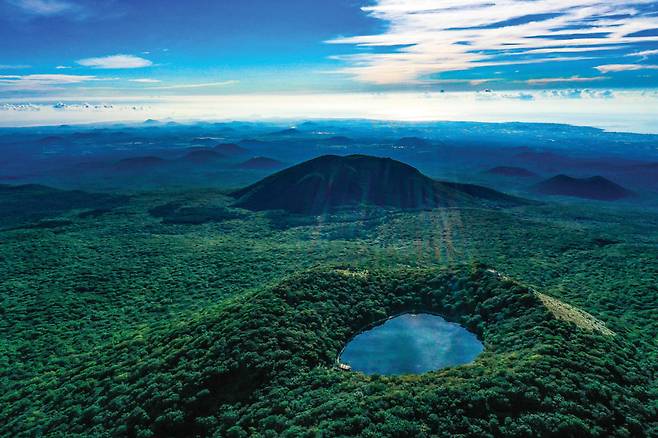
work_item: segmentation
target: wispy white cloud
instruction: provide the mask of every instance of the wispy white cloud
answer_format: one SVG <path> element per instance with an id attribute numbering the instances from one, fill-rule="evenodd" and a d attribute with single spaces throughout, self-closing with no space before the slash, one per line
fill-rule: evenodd
<path id="1" fill-rule="evenodd" d="M 76 111 L 85 110 L 110 110 L 114 108 L 114 105 L 105 103 L 99 104 L 100 103 L 92 104 L 86 102 L 82 103 L 72 103 L 58 102 L 50 106 L 56 110 L 78 110 Z"/>
<path id="2" fill-rule="evenodd" d="M 135 79 L 128 79 L 125 81 L 144 85 L 143 87 L 127 86 L 121 86 L 119 81 L 117 85 L 105 86 L 100 86 L 95 84 L 90 86 L 80 86 L 75 88 L 79 91 L 86 93 L 90 91 L 106 91 L 119 92 L 123 91 L 138 92 L 142 92 L 147 93 L 153 91 L 176 90 L 182 90 L 207 89 L 211 92 L 213 88 L 218 88 L 225 87 L 239 83 L 239 80 L 229 80 L 216 82 L 198 83 L 182 83 L 166 85 L 158 85 L 163 83 L 161 80 L 148 78 L 139 78 Z M 114 80 L 121 81 L 119 78 L 111 78 Z"/>
<path id="3" fill-rule="evenodd" d="M 203 83 L 180 84 L 161 86 L 151 87 L 149 89 L 157 90 L 176 89 L 185 89 L 200 88 L 221 87 L 236 84 L 240 82 L 236 80 L 226 80 L 226 81 Z"/>
<path id="4" fill-rule="evenodd" d="M 63 65 L 59 65 L 55 67 L 55 69 L 60 70 L 65 69 L 69 69 L 73 67 Z"/>
<path id="5" fill-rule="evenodd" d="M 73 84 L 77 84 L 90 81 L 105 80 L 89 75 L 74 75 L 52 74 L 35 74 L 31 75 L 0 75 L 0 92 L 5 91 L 48 91 L 61 89 L 62 86 Z"/>
<path id="6" fill-rule="evenodd" d="M 646 59 L 647 57 L 655 55 L 658 55 L 658 50 L 646 50 L 644 51 L 634 52 L 627 55 L 625 56 L 634 57 L 642 57 Z"/>
<path id="7" fill-rule="evenodd" d="M 475 93 L 475 99 L 478 101 L 506 100 L 535 101 L 535 95 L 530 93 L 524 92 L 502 93 L 494 92 L 488 89 Z"/>
<path id="8" fill-rule="evenodd" d="M 440 79 L 431 82 L 434 84 L 468 84 L 472 86 L 477 86 L 485 84 L 491 82 L 499 80 L 500 79 L 493 79 L 488 78 L 484 79 Z"/>
<path id="9" fill-rule="evenodd" d="M 119 54 L 102 57 L 96 57 L 83 59 L 76 61 L 79 65 L 99 69 L 127 69 L 148 67 L 153 65 L 153 62 L 147 59 L 132 55 Z"/>
<path id="10" fill-rule="evenodd" d="M 599 71 L 604 74 L 614 72 L 636 71 L 641 70 L 658 70 L 658 65 L 653 65 L 631 64 L 610 64 L 606 65 L 602 65 L 595 67 Z"/>
<path id="11" fill-rule="evenodd" d="M 622 45 L 618 45 L 600 46 L 593 45 L 585 47 L 563 47 L 557 46 L 545 48 L 529 48 L 517 53 L 510 53 L 510 55 L 525 55 L 548 54 L 554 55 L 555 54 L 577 53 L 590 52 L 596 52 L 617 50 L 625 47 Z"/>
<path id="12" fill-rule="evenodd" d="M 125 9 L 115 0 L 7 0 L 0 0 L 0 4 L 5 3 L 13 7 L 7 19 L 22 21 L 26 19 L 39 18 L 47 18 L 56 17 L 76 21 L 83 21 L 91 18 L 108 19 L 115 19 L 124 15 Z"/>
<path id="13" fill-rule="evenodd" d="M 76 4 L 63 0 L 8 0 L 9 3 L 19 8 L 24 12 L 32 15 L 45 16 L 54 16 L 76 11 L 78 8 Z"/>
<path id="14" fill-rule="evenodd" d="M 564 90 L 552 90 L 543 92 L 541 96 L 563 99 L 581 99 L 585 98 L 592 99 L 612 99 L 616 96 L 612 90 L 575 89 L 566 89 Z"/>
<path id="15" fill-rule="evenodd" d="M 137 78 L 136 79 L 132 79 L 128 80 L 131 82 L 142 83 L 160 83 L 161 81 L 157 79 L 149 78 Z"/>
<path id="16" fill-rule="evenodd" d="M 651 57 L 658 55 L 658 50 L 653 49 L 655 50 L 645 50 L 637 52 L 630 53 L 625 56 L 632 57 L 639 57 L 641 61 L 645 61 Z"/>
<path id="17" fill-rule="evenodd" d="M 610 78 L 603 76 L 589 77 L 573 76 L 571 77 L 564 77 L 544 78 L 532 79 L 525 81 L 529 84 L 534 85 L 542 85 L 556 83 L 566 83 L 589 82 L 600 81 L 605 80 Z"/>
<path id="18" fill-rule="evenodd" d="M 0 64 L 0 70 L 6 70 L 23 69 L 27 69 L 31 67 L 30 65 L 14 65 L 4 64 Z"/>
<path id="19" fill-rule="evenodd" d="M 42 108 L 37 105 L 26 103 L 20 104 L 8 103 L 0 104 L 0 111 L 15 111 L 19 112 L 26 111 L 38 111 Z"/>
<path id="20" fill-rule="evenodd" d="M 591 58 L 604 56 L 597 52 L 628 47 L 637 42 L 658 41 L 658 36 L 630 37 L 641 30 L 658 28 L 658 18 L 641 13 L 639 8 L 656 0 L 635 0 L 631 3 L 604 0 L 500 0 L 493 2 L 478 0 L 375 0 L 373 5 L 362 8 L 369 15 L 388 23 L 385 31 L 378 34 L 335 38 L 327 43 L 356 45 L 363 48 L 378 47 L 377 53 L 360 53 L 335 58 L 348 63 L 338 72 L 348 74 L 360 81 L 377 84 L 395 84 L 431 81 L 431 77 L 446 72 L 464 71 L 480 67 L 528 63 L 528 58 L 540 62 L 565 62 L 582 59 L 554 54 L 585 53 Z"/>

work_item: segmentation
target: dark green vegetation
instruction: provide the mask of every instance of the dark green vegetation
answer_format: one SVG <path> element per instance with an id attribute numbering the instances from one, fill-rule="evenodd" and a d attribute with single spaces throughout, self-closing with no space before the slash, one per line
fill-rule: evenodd
<path id="1" fill-rule="evenodd" d="M 536 191 L 543 194 L 567 196 L 606 201 L 613 201 L 633 196 L 632 192 L 605 178 L 598 176 L 587 178 L 575 178 L 565 175 L 558 175 L 540 183 L 535 186 Z"/>
<path id="2" fill-rule="evenodd" d="M 228 220 L 244 217 L 239 211 L 230 209 L 226 207 L 210 205 L 209 206 L 201 205 L 193 205 L 195 206 L 184 205 L 180 202 L 172 202 L 155 207 L 149 210 L 150 215 L 158 218 L 162 218 L 162 222 L 166 224 L 201 224 L 209 222 L 222 222 Z"/>
<path id="3" fill-rule="evenodd" d="M 0 198 L 0 436 L 9 436 L 373 436 L 656 436 L 658 432 L 658 214 L 651 191 L 656 179 L 648 153 L 655 150 L 655 138 L 557 126 L 447 124 L 450 129 L 349 124 L 338 127 L 303 122 L 294 131 L 238 123 L 169 127 L 153 122 L 140 127 L 98 128 L 58 127 L 0 132 L 4 157 L 0 176 L 13 184 L 31 182 L 84 188 L 83 192 L 36 187 L 1 187 Z M 391 156 L 415 164 L 429 176 L 452 181 L 470 181 L 527 197 L 529 188 L 509 177 L 502 185 L 482 172 L 496 165 L 520 166 L 546 176 L 577 168 L 573 175 L 605 174 L 640 194 L 624 204 L 577 201 L 570 205 L 539 197 L 544 203 L 505 207 L 467 192 L 490 193 L 476 186 L 443 184 L 474 202 L 417 211 L 361 205 L 319 216 L 239 209 L 228 193 L 261 179 L 268 172 L 236 169 L 237 164 L 255 156 L 271 156 L 282 162 L 297 163 L 349 144 L 352 152 Z M 404 310 L 435 311 L 475 332 L 485 344 L 485 352 L 472 364 L 417 376 L 385 377 L 342 372 L 334 368 L 336 355 L 347 339 L 368 323 Z M 213 149 L 225 141 L 250 151 L 247 155 L 218 162 L 181 162 L 190 151 Z M 166 164 L 153 170 L 115 171 L 131 144 L 142 145 L 134 157 L 161 156 Z M 595 158 L 594 145 L 611 153 L 628 149 L 629 160 Z M 550 143 L 563 149 L 539 152 L 525 146 L 544 147 Z M 591 325 L 577 308 L 599 319 Z M 601 322 L 615 334 L 591 329 Z M 567 156 L 570 147 L 587 156 Z M 500 145 L 481 144 L 486 136 Z"/>
<path id="4" fill-rule="evenodd" d="M 260 431 L 263 435 L 350 434 L 403 436 L 441 434 L 528 436 L 558 431 L 565 436 L 639 436 L 655 434 L 658 243 L 658 215 L 584 208 L 553 212 L 548 205 L 508 210 L 462 209 L 355 216 L 332 216 L 282 228 L 267 214 L 241 211 L 241 218 L 224 217 L 199 226 L 165 222 L 187 208 L 226 208 L 231 199 L 211 190 L 137 195 L 127 204 L 105 213 L 82 218 L 76 209 L 55 217 L 72 222 L 60 228 L 4 231 L 2 242 L 2 399 L 1 433 L 10 436 L 54 435 L 239 436 Z M 433 310 L 479 334 L 487 350 L 474 364 L 415 377 L 387 378 L 340 372 L 332 367 L 342 343 L 367 323 L 403 310 Z M 617 335 L 607 337 L 555 319 L 523 285 L 524 281 L 602 319 Z M 478 266 L 458 267 L 467 260 L 481 260 L 523 282 L 506 281 Z M 454 265 L 447 270 L 425 267 Z"/>
<path id="5" fill-rule="evenodd" d="M 236 206 L 256 211 L 267 210 L 284 210 L 295 213 L 308 214 L 319 214 L 345 207 L 368 205 L 401 209 L 423 209 L 440 207 L 477 205 L 482 199 L 509 205 L 521 205 L 527 201 L 482 187 L 473 185 L 438 182 L 420 173 L 417 169 L 395 160 L 362 155 L 339 156 L 325 155 L 297 165 L 274 174 L 255 184 L 232 193 L 237 200 Z"/>
<path id="6" fill-rule="evenodd" d="M 0 186 L 0 228 L 17 225 L 24 226 L 39 226 L 38 221 L 47 217 L 67 212 L 74 209 L 93 209 L 102 208 L 109 209 L 127 203 L 127 196 L 91 193 L 80 191 L 66 191 L 40 185 L 21 185 L 17 186 L 5 185 Z"/>
<path id="7" fill-rule="evenodd" d="M 633 347 L 619 338 L 588 333 L 554 318 L 528 288 L 476 266 L 457 270 L 395 270 L 356 272 L 341 270 L 315 270 L 291 277 L 276 286 L 248 292 L 217 306 L 210 306 L 187 321 L 134 335 L 70 358 L 57 369 L 5 395 L 8 434 L 25 431 L 67 435 L 188 436 L 196 435 L 245 436 L 260 431 L 264 434 L 312 435 L 319 430 L 328 435 L 401 436 L 466 434 L 470 435 L 519 436 L 554 434 L 565 436 L 636 436 L 649 433 L 655 408 L 649 402 L 650 371 L 642 368 Z M 473 364 L 414 377 L 390 378 L 344 373 L 332 367 L 336 356 L 345 340 L 362 326 L 395 312 L 424 309 L 439 312 L 480 335 L 488 349 Z"/>

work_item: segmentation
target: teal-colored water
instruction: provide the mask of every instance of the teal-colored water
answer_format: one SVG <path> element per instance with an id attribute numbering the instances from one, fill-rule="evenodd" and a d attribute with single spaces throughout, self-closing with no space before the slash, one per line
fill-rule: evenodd
<path id="1" fill-rule="evenodd" d="M 417 374 L 472 362 L 484 349 L 483 345 L 474 334 L 457 324 L 448 322 L 440 316 L 429 314 L 402 314 L 354 337 L 346 346 L 340 357 L 340 362 L 350 365 L 353 370 L 369 374 L 393 375 L 410 374 Z"/>

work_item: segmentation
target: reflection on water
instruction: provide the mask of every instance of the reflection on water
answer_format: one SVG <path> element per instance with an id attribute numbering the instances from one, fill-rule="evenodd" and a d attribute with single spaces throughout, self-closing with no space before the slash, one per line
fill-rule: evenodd
<path id="1" fill-rule="evenodd" d="M 442 317 L 430 314 L 405 314 L 388 320 L 383 324 L 359 334 L 348 343 L 341 355 L 340 362 L 351 366 L 353 370 L 369 374 L 395 375 L 404 374 L 416 374 L 448 367 L 470 363 L 483 351 L 484 347 L 474 334 L 457 324 L 445 321 Z"/>

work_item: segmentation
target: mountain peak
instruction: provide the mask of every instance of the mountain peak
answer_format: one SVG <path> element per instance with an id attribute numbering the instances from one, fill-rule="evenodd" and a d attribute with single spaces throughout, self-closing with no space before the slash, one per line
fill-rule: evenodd
<path id="1" fill-rule="evenodd" d="M 515 204 L 520 204 L 522 200 L 478 186 L 438 182 L 424 175 L 414 167 L 392 159 L 362 155 L 339 156 L 335 155 L 324 155 L 280 171 L 250 186 L 232 193 L 238 207 L 254 210 L 284 210 L 295 213 L 308 214 L 320 214 L 342 208 L 366 205 L 404 209 L 421 209 L 448 206 L 471 205 L 483 200 Z"/>
<path id="2" fill-rule="evenodd" d="M 268 157 L 258 156 L 249 159 L 237 165 L 237 167 L 242 169 L 263 170 L 269 170 L 280 169 L 284 167 L 284 163 L 274 159 Z"/>
<path id="3" fill-rule="evenodd" d="M 559 174 L 534 186 L 534 191 L 547 195 L 555 195 L 566 196 L 605 201 L 614 201 L 633 196 L 632 192 L 604 177 L 600 176 L 595 176 L 584 178 L 576 178 L 563 174 Z"/>
<path id="4" fill-rule="evenodd" d="M 225 155 L 230 156 L 236 156 L 248 154 L 249 150 L 245 148 L 233 143 L 220 143 L 213 148 L 218 152 Z"/>

